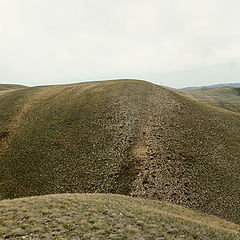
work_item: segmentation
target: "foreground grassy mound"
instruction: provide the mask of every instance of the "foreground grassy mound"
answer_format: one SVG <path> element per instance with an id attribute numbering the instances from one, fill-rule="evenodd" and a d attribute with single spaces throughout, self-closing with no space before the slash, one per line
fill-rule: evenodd
<path id="1" fill-rule="evenodd" d="M 76 84 L 61 86 L 47 86 L 21 89 L 0 94 L 0 195 L 1 199 L 58 193 L 115 193 L 162 200 L 198 209 L 239 223 L 240 209 L 239 199 L 240 193 L 240 119 L 238 114 L 204 105 L 178 94 L 174 91 L 144 81 L 128 80 L 119 80 Z"/>
<path id="2" fill-rule="evenodd" d="M 240 112 L 240 88 L 226 87 L 219 87 L 215 88 L 201 88 L 197 89 L 181 90 L 182 93 L 192 97 L 196 99 L 201 102 L 208 104 L 212 106 L 226 109 L 232 111 L 236 112 Z"/>
<path id="3" fill-rule="evenodd" d="M 182 207 L 165 202 L 146 200 L 138 198 L 133 198 L 119 195 L 103 194 L 59 194 L 43 196 L 0 201 L 0 239 L 139 239 L 240 239 L 240 226 L 224 220 Z"/>

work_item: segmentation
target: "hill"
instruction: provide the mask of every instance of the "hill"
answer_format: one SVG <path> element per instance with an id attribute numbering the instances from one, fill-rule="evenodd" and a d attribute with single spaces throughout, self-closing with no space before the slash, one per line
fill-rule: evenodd
<path id="1" fill-rule="evenodd" d="M 175 91 L 142 81 L 131 80 L 93 82 L 59 86 L 49 86 L 21 89 L 0 95 L 0 194 L 2 199 L 58 193 L 115 193 L 162 200 L 198 209 L 214 215 L 239 223 L 240 207 L 239 201 L 240 189 L 239 169 L 240 163 L 240 122 L 238 114 L 218 109 L 199 103 L 179 94 Z"/>
<path id="2" fill-rule="evenodd" d="M 217 84 L 205 86 L 193 87 L 186 87 L 179 90 L 190 90 L 199 89 L 206 88 L 204 89 L 208 88 L 212 88 L 225 87 L 240 87 L 240 83 L 228 83 L 224 84 Z"/>
<path id="3" fill-rule="evenodd" d="M 203 88 L 187 90 L 181 90 L 182 93 L 188 96 L 192 97 L 201 102 L 211 105 L 215 107 L 223 108 L 228 110 L 236 112 L 240 112 L 240 95 L 239 97 L 240 88 L 234 87 L 219 87 L 215 88 Z"/>
<path id="4" fill-rule="evenodd" d="M 0 91 L 7 90 L 16 89 L 20 88 L 24 88 L 25 86 L 13 84 L 0 84 Z"/>
<path id="5" fill-rule="evenodd" d="M 138 198 L 133 198 L 119 195 L 103 194 L 57 194 L 51 195 L 11 200 L 4 200 L 0 202 L 0 238 L 9 239 L 114 239 L 240 239 L 240 226 L 213 216 L 209 216 L 203 213 L 178 206 L 165 202 L 146 200 Z"/>

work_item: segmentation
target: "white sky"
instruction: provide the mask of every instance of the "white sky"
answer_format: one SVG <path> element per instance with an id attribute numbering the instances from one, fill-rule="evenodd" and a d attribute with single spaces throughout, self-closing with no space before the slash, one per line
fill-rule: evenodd
<path id="1" fill-rule="evenodd" d="M 132 78 L 143 79 L 173 87 L 180 87 L 232 82 L 240 82 L 240 0 L 234 0 L 0 0 L 0 82 L 32 85 L 66 83 L 93 80 L 123 78 Z"/>

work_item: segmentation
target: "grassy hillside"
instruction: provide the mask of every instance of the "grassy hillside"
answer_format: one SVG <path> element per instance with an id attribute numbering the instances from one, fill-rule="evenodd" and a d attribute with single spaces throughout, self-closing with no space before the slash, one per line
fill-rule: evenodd
<path id="1" fill-rule="evenodd" d="M 199 209 L 208 213 L 239 223 L 240 209 L 239 199 L 240 193 L 239 169 L 240 165 L 240 115 L 207 106 L 180 95 L 173 91 L 144 81 L 128 80 L 114 81 L 94 82 L 60 86 L 49 86 L 21 89 L 0 95 L 0 195 L 3 199 L 57 193 L 115 193 L 161 200 Z"/>
<path id="2" fill-rule="evenodd" d="M 240 226 L 206 214 L 164 202 L 146 200 L 138 198 L 133 198 L 119 195 L 103 194 L 58 194 L 39 197 L 35 197 L 12 200 L 4 200 L 0 202 L 0 238 L 7 239 L 112 239 L 214 239 L 240 239 Z"/>
<path id="3" fill-rule="evenodd" d="M 236 88 L 230 87 L 220 87 L 216 88 L 203 88 L 187 90 L 181 90 L 182 93 L 189 96 L 194 98 L 199 101 L 213 106 L 216 107 L 223 108 L 232 111 L 236 112 L 240 112 L 240 88 L 234 87 Z"/>
<path id="4" fill-rule="evenodd" d="M 13 84 L 0 84 L 0 91 L 7 90 L 16 89 L 20 88 L 24 88 L 25 86 Z"/>

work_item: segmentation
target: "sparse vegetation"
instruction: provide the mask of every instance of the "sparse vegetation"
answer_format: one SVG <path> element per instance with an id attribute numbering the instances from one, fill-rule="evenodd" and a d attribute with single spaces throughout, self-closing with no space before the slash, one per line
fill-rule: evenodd
<path id="1" fill-rule="evenodd" d="M 198 239 L 240 239 L 240 226 L 213 216 L 209 216 L 203 213 L 164 202 L 147 200 L 118 195 L 104 194 L 58 194 L 52 195 L 11 200 L 4 200 L 0 202 L 0 239 L 95 239 Z"/>
<path id="2" fill-rule="evenodd" d="M 240 125 L 239 114 L 211 107 L 197 102 L 181 95 L 172 90 L 155 85 L 147 82 L 134 80 L 121 80 L 115 81 L 93 82 L 67 85 L 26 88 L 0 94 L 0 195 L 1 199 L 60 193 L 115 193 L 166 201 L 193 208 L 239 223 L 240 209 L 239 199 L 240 193 L 239 167 L 240 163 Z"/>

